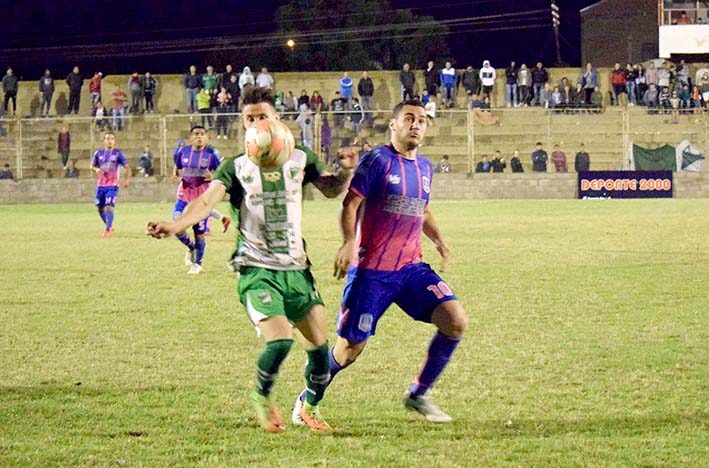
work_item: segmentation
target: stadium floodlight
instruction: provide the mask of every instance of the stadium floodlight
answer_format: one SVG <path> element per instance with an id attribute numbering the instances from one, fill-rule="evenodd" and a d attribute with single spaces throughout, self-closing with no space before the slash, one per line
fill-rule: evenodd
<path id="1" fill-rule="evenodd" d="M 551 9 L 552 23 L 554 27 L 558 27 L 560 23 L 560 19 L 559 8 L 555 3 L 553 0 L 551 3 Z"/>

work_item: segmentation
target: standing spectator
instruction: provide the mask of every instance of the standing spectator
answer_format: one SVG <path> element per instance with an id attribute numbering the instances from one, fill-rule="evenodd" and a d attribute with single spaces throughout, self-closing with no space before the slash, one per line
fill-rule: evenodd
<path id="1" fill-rule="evenodd" d="M 228 90 L 227 84 L 231 81 L 231 77 L 236 75 L 233 70 L 233 68 L 231 64 L 227 64 L 225 68 L 225 72 L 220 75 L 219 78 L 219 87 L 227 87 Z M 238 81 L 238 76 L 237 79 Z"/>
<path id="2" fill-rule="evenodd" d="M 152 176 L 154 172 L 153 167 L 153 155 L 150 149 L 149 145 L 145 145 L 144 149 L 138 156 L 138 172 L 144 175 L 144 177 L 148 177 Z"/>
<path id="3" fill-rule="evenodd" d="M 636 80 L 635 94 L 635 101 L 637 105 L 642 105 L 642 99 L 647 88 L 647 84 L 646 73 L 644 68 L 642 64 L 638 64 L 634 65 Z"/>
<path id="4" fill-rule="evenodd" d="M 519 103 L 517 93 L 518 70 L 517 70 L 515 61 L 511 61 L 510 66 L 505 70 L 506 80 L 506 107 L 512 107 L 510 106 L 518 107 Z"/>
<path id="5" fill-rule="evenodd" d="M 479 74 L 481 81 L 482 85 L 482 89 L 483 101 L 485 101 L 484 97 L 488 97 L 491 105 L 492 105 L 494 89 L 494 85 L 496 77 L 496 72 L 494 68 L 490 64 L 489 60 L 485 60 Z"/>
<path id="6" fill-rule="evenodd" d="M 129 110 L 130 113 L 134 115 L 140 113 L 141 109 L 142 89 L 142 85 L 140 77 L 138 72 L 134 72 L 128 79 L 127 88 L 130 93 L 131 99 L 131 104 Z"/>
<path id="7" fill-rule="evenodd" d="M 349 114 L 350 123 L 353 130 L 355 134 L 355 140 L 358 141 L 361 129 L 362 123 L 364 120 L 364 113 L 362 108 L 359 102 L 359 98 L 354 97 L 351 111 Z"/>
<path id="8" fill-rule="evenodd" d="M 646 83 L 648 87 L 654 84 L 657 88 L 659 85 L 659 81 L 658 70 L 656 67 L 654 62 L 650 62 L 646 71 Z"/>
<path id="9" fill-rule="evenodd" d="M 341 99 L 345 102 L 345 107 L 348 111 L 351 107 L 352 100 L 353 80 L 348 76 L 348 72 L 344 72 L 342 77 L 339 82 Z"/>
<path id="10" fill-rule="evenodd" d="M 268 71 L 267 67 L 262 67 L 261 71 L 257 78 L 255 82 L 257 86 L 270 89 L 274 89 L 275 81 L 272 76 Z"/>
<path id="11" fill-rule="evenodd" d="M 255 83 L 255 79 L 253 75 L 249 66 L 245 66 L 239 78 L 238 82 L 241 96 L 245 90 L 249 86 L 253 86 Z"/>
<path id="12" fill-rule="evenodd" d="M 358 83 L 358 92 L 361 102 L 363 111 L 365 112 L 365 119 L 368 123 L 370 127 L 373 122 L 372 111 L 372 99 L 374 91 L 374 87 L 372 79 L 368 77 L 368 72 L 364 71 Z"/>
<path id="13" fill-rule="evenodd" d="M 534 94 L 534 101 L 535 105 L 542 106 L 543 104 L 542 99 L 541 101 L 542 91 L 549 80 L 549 75 L 547 71 L 543 66 L 542 62 L 537 62 L 536 67 L 532 70 L 531 74 L 533 90 Z"/>
<path id="14" fill-rule="evenodd" d="M 428 61 L 427 68 L 424 72 L 425 85 L 429 95 L 434 101 L 436 97 L 440 83 L 439 73 L 435 70 L 433 61 Z"/>
<path id="15" fill-rule="evenodd" d="M 615 102 L 616 106 L 620 105 L 620 95 L 626 91 L 625 87 L 626 83 L 626 79 L 625 72 L 621 67 L 620 63 L 615 63 L 613 72 L 611 72 L 610 79 L 614 94 Z"/>
<path id="16" fill-rule="evenodd" d="M 626 92 L 628 100 L 628 106 L 635 106 L 635 91 L 636 81 L 635 81 L 637 77 L 636 72 L 632 64 L 627 63 L 624 72 L 625 72 L 626 86 Z"/>
<path id="17" fill-rule="evenodd" d="M 68 113 L 71 114 L 72 112 L 78 115 L 80 102 L 81 89 L 83 85 L 83 77 L 78 66 L 75 66 L 72 72 L 67 76 L 66 81 L 70 91 L 69 100 Z"/>
<path id="18" fill-rule="evenodd" d="M 8 163 L 5 163 L 2 170 L 0 170 L 0 180 L 13 180 L 14 177 L 12 172 Z"/>
<path id="19" fill-rule="evenodd" d="M 202 127 L 208 131 L 213 125 L 213 118 L 211 112 L 211 98 L 208 91 L 204 88 L 199 91 L 197 97 L 197 101 L 198 111 L 202 116 Z"/>
<path id="20" fill-rule="evenodd" d="M 304 107 L 310 107 L 310 98 L 307 93 L 306 89 L 302 89 L 300 95 L 298 99 L 296 111 L 300 112 L 300 110 Z"/>
<path id="21" fill-rule="evenodd" d="M 449 60 L 440 73 L 440 81 L 442 89 L 442 105 L 451 108 L 455 107 L 455 94 L 456 76 L 456 72 Z"/>
<path id="22" fill-rule="evenodd" d="M 671 111 L 672 124 L 679 124 L 679 112 L 681 101 L 678 95 L 678 91 L 672 91 L 671 96 L 669 100 Z"/>
<path id="23" fill-rule="evenodd" d="M 316 89 L 310 99 L 309 105 L 310 109 L 315 113 L 320 113 L 324 105 L 324 101 L 322 97 Z"/>
<path id="24" fill-rule="evenodd" d="M 532 170 L 535 172 L 547 172 L 547 163 L 548 157 L 547 152 L 543 150 L 543 146 L 541 142 L 536 142 L 536 150 L 532 153 L 531 157 L 532 163 Z"/>
<path id="25" fill-rule="evenodd" d="M 520 155 L 520 151 L 518 150 L 514 150 L 513 155 L 510 161 L 510 166 L 513 173 L 523 173 L 524 171 L 523 166 L 519 157 Z"/>
<path id="26" fill-rule="evenodd" d="M 75 163 L 75 159 L 74 161 L 73 159 L 69 161 L 67 166 L 65 170 L 64 177 L 67 178 L 79 178 L 79 170 L 76 168 Z"/>
<path id="27" fill-rule="evenodd" d="M 61 158 L 62 163 L 62 167 L 65 169 L 70 156 L 71 138 L 70 134 L 66 126 L 62 126 L 57 138 L 58 149 L 57 150 Z"/>
<path id="28" fill-rule="evenodd" d="M 240 89 L 238 85 L 238 77 L 233 72 L 230 76 L 229 80 L 224 86 L 231 97 L 231 101 L 230 105 L 229 112 L 233 113 L 238 112 L 238 103 L 240 96 Z"/>
<path id="29" fill-rule="evenodd" d="M 333 123 L 335 127 L 342 127 L 344 122 L 344 116 L 343 112 L 345 109 L 345 103 L 344 99 L 340 96 L 340 91 L 335 91 L 335 98 L 331 101 L 330 105 L 330 109 L 333 113 Z"/>
<path id="30" fill-rule="evenodd" d="M 518 80 L 519 102 L 521 106 L 527 107 L 529 102 L 529 91 L 531 82 L 531 78 L 530 71 L 527 69 L 526 64 L 522 64 L 518 72 Z"/>
<path id="31" fill-rule="evenodd" d="M 299 126 L 301 130 L 301 141 L 302 145 L 312 150 L 313 147 L 314 135 L 313 129 L 314 125 L 312 112 L 309 107 L 303 106 L 300 110 L 298 117 L 296 118 L 296 122 Z"/>
<path id="32" fill-rule="evenodd" d="M 594 90 L 598 85 L 598 77 L 597 72 L 590 62 L 586 64 L 586 68 L 582 71 L 581 82 L 585 96 L 585 103 L 589 105 L 591 104 L 591 96 Z"/>
<path id="33" fill-rule="evenodd" d="M 325 156 L 325 163 L 328 164 L 330 163 L 330 148 L 332 136 L 327 117 L 324 113 L 322 119 L 322 124 L 320 129 L 321 135 L 320 139 L 321 143 L 321 151 Z"/>
<path id="34" fill-rule="evenodd" d="M 101 101 L 101 84 L 103 77 L 102 72 L 96 72 L 89 82 L 89 90 L 92 101 L 92 106 L 95 107 L 98 102 Z"/>
<path id="35" fill-rule="evenodd" d="M 556 172 L 568 172 L 566 155 L 561 149 L 559 144 L 554 145 L 554 150 L 551 157 L 553 163 L 555 167 Z"/>
<path id="36" fill-rule="evenodd" d="M 218 78 L 214 71 L 214 67 L 210 65 L 206 67 L 206 73 L 203 74 L 201 79 L 202 83 L 202 88 L 207 91 L 210 97 L 217 94 Z"/>
<path id="37" fill-rule="evenodd" d="M 158 81 L 152 76 L 150 72 L 146 72 L 144 76 L 143 85 L 143 90 L 145 101 L 145 109 L 146 113 L 154 113 L 154 96 L 157 90 L 158 85 Z"/>
<path id="38" fill-rule="evenodd" d="M 197 73 L 196 67 L 193 65 L 189 67 L 189 72 L 185 75 L 184 84 L 186 95 L 186 107 L 188 113 L 195 113 L 198 111 L 197 100 L 197 95 L 201 87 L 201 78 Z"/>
<path id="39" fill-rule="evenodd" d="M 415 77 L 414 73 L 410 70 L 410 66 L 408 63 L 404 63 L 402 71 L 401 69 L 399 79 L 401 84 L 402 96 L 402 100 L 406 100 L 413 99 L 414 95 Z"/>
<path id="40" fill-rule="evenodd" d="M 112 129 L 115 131 L 124 129 L 125 102 L 128 97 L 118 84 L 111 95 L 112 101 Z"/>
<path id="41" fill-rule="evenodd" d="M 2 80 L 2 84 L 4 95 L 4 110 L 7 114 L 8 110 L 8 104 L 10 100 L 12 100 L 13 108 L 13 115 L 17 112 L 16 105 L 16 99 L 18 88 L 18 78 L 14 74 L 12 68 L 8 68 L 6 74 Z"/>
<path id="42" fill-rule="evenodd" d="M 675 88 L 680 88 L 683 86 L 689 86 L 689 68 L 684 59 L 681 59 L 679 64 L 675 67 L 676 74 L 676 78 L 677 84 Z"/>
<path id="43" fill-rule="evenodd" d="M 506 163 L 499 150 L 497 150 L 491 162 L 492 172 L 495 173 L 502 173 L 506 167 Z"/>
<path id="44" fill-rule="evenodd" d="M 232 98 L 225 87 L 221 87 L 221 89 L 217 96 L 217 139 L 221 139 L 222 133 L 225 140 L 228 139 L 228 130 L 229 118 L 225 115 L 229 110 Z"/>
<path id="45" fill-rule="evenodd" d="M 466 108 L 469 107 L 471 100 L 472 96 L 477 94 L 478 90 L 480 86 L 479 76 L 477 72 L 469 65 L 463 73 L 461 78 L 462 84 L 466 94 L 465 102 Z"/>
<path id="46" fill-rule="evenodd" d="M 586 151 L 585 144 L 581 143 L 578 151 L 575 156 L 574 167 L 576 172 L 586 171 L 590 170 L 590 156 Z"/>
<path id="47" fill-rule="evenodd" d="M 52 97 L 55 90 L 54 80 L 49 69 L 46 69 L 43 76 L 39 79 L 39 90 L 41 98 L 40 109 L 40 114 L 46 117 L 49 113 L 51 106 Z"/>
<path id="48" fill-rule="evenodd" d="M 662 66 L 658 71 L 658 89 L 662 89 L 665 87 L 669 88 L 671 85 L 672 73 L 670 69 L 667 60 L 662 65 Z"/>

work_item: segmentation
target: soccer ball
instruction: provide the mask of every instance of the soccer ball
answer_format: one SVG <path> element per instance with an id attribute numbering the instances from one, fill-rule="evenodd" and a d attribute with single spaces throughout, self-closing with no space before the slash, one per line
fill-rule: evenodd
<path id="1" fill-rule="evenodd" d="M 280 167 L 289 159 L 295 147 L 295 141 L 291 131 L 285 124 L 279 121 L 261 120 L 253 127 L 248 128 L 245 133 L 245 152 L 249 159 L 255 164 L 262 167 L 269 168 Z"/>

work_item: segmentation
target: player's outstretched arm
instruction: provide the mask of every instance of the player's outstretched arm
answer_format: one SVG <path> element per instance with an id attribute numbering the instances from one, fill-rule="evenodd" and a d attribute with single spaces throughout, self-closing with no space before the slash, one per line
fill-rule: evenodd
<path id="1" fill-rule="evenodd" d="M 340 169 L 336 174 L 323 173 L 312 183 L 328 198 L 332 198 L 336 197 L 344 191 L 348 185 L 358 160 L 358 151 L 352 146 L 347 148 L 343 148 L 339 151 L 337 156 Z"/>
<path id="2" fill-rule="evenodd" d="M 349 191 L 343 201 L 342 208 L 340 215 L 340 225 L 342 230 L 343 240 L 342 246 L 338 249 L 335 260 L 334 269 L 334 276 L 338 279 L 344 278 L 355 254 L 356 238 L 356 230 L 357 212 L 364 198 L 351 191 Z"/>
<path id="3" fill-rule="evenodd" d="M 429 206 L 427 205 L 424 212 L 422 232 L 436 245 L 437 250 L 441 256 L 442 260 L 441 264 L 440 271 L 445 272 L 450 254 L 450 250 L 442 240 L 441 235 Z"/>
<path id="4" fill-rule="evenodd" d="M 158 239 L 167 237 L 173 234 L 181 232 L 209 216 L 214 206 L 222 200 L 226 192 L 225 186 L 219 183 L 212 183 L 205 193 L 188 205 L 182 214 L 172 222 L 149 222 L 146 231 L 147 235 Z"/>

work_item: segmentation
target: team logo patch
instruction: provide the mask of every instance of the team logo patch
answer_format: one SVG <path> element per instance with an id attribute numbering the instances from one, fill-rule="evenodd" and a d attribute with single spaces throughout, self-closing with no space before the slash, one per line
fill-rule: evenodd
<path id="1" fill-rule="evenodd" d="M 249 184 L 253 183 L 253 177 L 250 175 L 243 177 L 243 183 L 245 184 Z"/>
<path id="2" fill-rule="evenodd" d="M 358 326 L 359 330 L 366 333 L 370 332 L 372 328 L 373 322 L 373 318 L 372 314 L 364 314 L 360 316 Z"/>
<path id="3" fill-rule="evenodd" d="M 259 300 L 262 304 L 270 304 L 272 301 L 272 297 L 269 291 L 262 291 L 257 294 L 257 296 Z"/>
<path id="4" fill-rule="evenodd" d="M 263 175 L 266 181 L 271 182 L 277 182 L 282 179 L 281 178 L 281 173 L 277 171 L 275 172 L 264 172 Z"/>
<path id="5" fill-rule="evenodd" d="M 423 189 L 426 193 L 430 193 L 430 180 L 427 176 L 423 176 L 422 179 L 422 183 Z"/>
<path id="6" fill-rule="evenodd" d="M 289 175 L 290 179 L 294 181 L 298 180 L 301 173 L 301 172 L 300 168 L 290 168 L 289 171 Z"/>
<path id="7" fill-rule="evenodd" d="M 388 179 L 389 183 L 396 185 L 396 184 L 400 184 L 401 180 L 400 176 L 399 176 L 395 174 L 392 174 L 388 176 Z"/>

